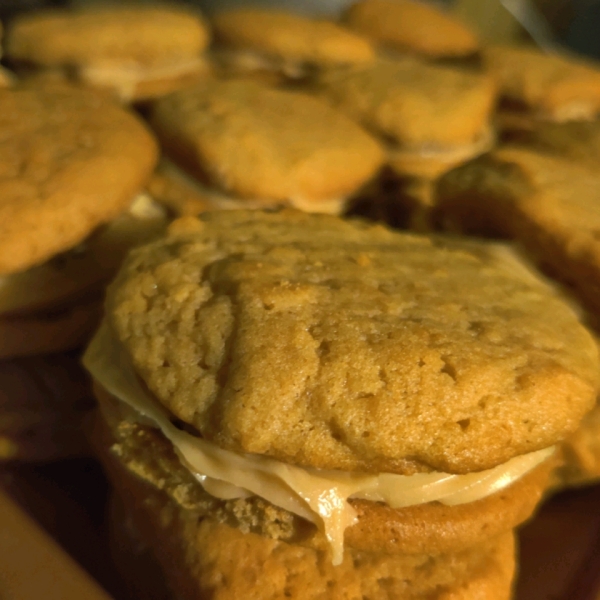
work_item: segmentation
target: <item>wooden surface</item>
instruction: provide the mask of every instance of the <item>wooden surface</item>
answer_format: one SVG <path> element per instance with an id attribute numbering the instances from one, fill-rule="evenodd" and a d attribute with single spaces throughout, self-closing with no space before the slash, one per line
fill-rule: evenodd
<path id="1" fill-rule="evenodd" d="M 50 536 L 46 533 L 4 492 L 0 489 L 0 578 L 0 599 L 5 600 L 31 600 L 35 599 L 52 600 L 109 600 L 109 596 L 101 588 L 73 559 L 66 554 Z"/>

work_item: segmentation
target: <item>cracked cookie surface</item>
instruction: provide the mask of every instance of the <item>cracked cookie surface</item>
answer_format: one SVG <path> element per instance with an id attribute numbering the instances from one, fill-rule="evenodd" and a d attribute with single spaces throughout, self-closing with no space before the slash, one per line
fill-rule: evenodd
<path id="1" fill-rule="evenodd" d="M 599 372 L 596 344 L 569 307 L 499 245 L 396 233 L 381 227 L 288 211 L 274 213 L 238 211 L 206 214 L 202 220 L 180 220 L 166 239 L 133 252 L 108 294 L 108 318 L 141 377 L 163 405 L 207 439 L 232 450 L 266 455 L 307 467 L 407 474 L 432 470 L 462 473 L 490 468 L 515 456 L 549 446 L 564 438 L 594 404 Z"/>

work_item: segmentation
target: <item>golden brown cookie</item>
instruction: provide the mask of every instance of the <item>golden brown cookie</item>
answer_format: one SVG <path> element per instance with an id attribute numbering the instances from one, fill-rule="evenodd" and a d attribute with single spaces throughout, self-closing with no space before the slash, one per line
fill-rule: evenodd
<path id="1" fill-rule="evenodd" d="M 214 577 L 236 583 L 216 598 L 243 593 L 242 572 L 258 572 L 303 582 L 287 591 L 302 598 L 301 589 L 317 590 L 326 581 L 346 595 L 362 580 L 370 596 L 386 598 L 401 593 L 403 579 L 420 599 L 438 587 L 438 596 L 476 598 L 479 569 L 465 557 L 487 557 L 485 548 L 529 517 L 546 486 L 557 444 L 573 432 L 595 401 L 600 375 L 597 344 L 554 290 L 520 263 L 503 245 L 401 234 L 382 227 L 294 211 L 237 211 L 218 211 L 177 221 L 166 238 L 132 252 L 107 294 L 107 317 L 83 358 L 94 379 L 101 412 L 94 443 L 115 485 L 128 497 L 133 518 L 138 518 L 172 585 L 193 599 Z M 217 550 L 230 535 L 244 549 L 229 568 Z M 504 573 L 500 596 L 507 598 L 513 566 L 506 555 L 491 571 Z M 174 546 L 162 555 L 157 530 L 166 523 Z M 174 575 L 167 557 L 181 554 L 191 560 Z M 194 524 L 190 535 L 180 536 L 179 517 Z M 387 568 L 405 576 L 381 583 Z M 196 544 L 199 527 L 210 527 L 200 545 Z M 262 569 L 250 558 L 262 555 Z"/>
<path id="2" fill-rule="evenodd" d="M 436 221 L 447 229 L 471 233 L 507 236 L 516 239 L 534 261 L 551 275 L 566 283 L 579 300 L 590 310 L 592 320 L 597 321 L 600 308 L 598 298 L 600 275 L 600 256 L 598 252 L 598 231 L 600 227 L 600 212 L 597 201 L 600 180 L 597 174 L 584 166 L 552 156 L 537 153 L 525 148 L 507 146 L 456 169 L 442 178 L 436 190 Z"/>
<path id="3" fill-rule="evenodd" d="M 212 195 L 226 202 L 227 197 L 257 206 L 291 204 L 308 211 L 323 212 L 337 212 L 342 209 L 346 199 L 376 174 L 382 162 L 382 151 L 378 143 L 357 125 L 322 101 L 301 93 L 267 88 L 249 80 L 213 81 L 203 82 L 165 97 L 154 104 L 150 119 L 168 155 L 198 180 L 213 188 Z"/>
<path id="4" fill-rule="evenodd" d="M 6 53 L 8 60 L 14 63 L 42 68 L 67 70 L 75 79 L 86 84 L 114 90 L 124 100 L 136 100 L 161 95 L 183 86 L 205 73 L 207 66 L 202 55 L 209 41 L 208 29 L 202 17 L 193 11 L 168 5 L 140 6 L 121 6 L 115 4 L 68 10 L 58 10 L 28 13 L 16 18 L 7 30 Z"/>
<path id="5" fill-rule="evenodd" d="M 525 121 L 506 123 L 502 134 L 504 142 L 523 147 L 539 153 L 554 156 L 572 162 L 581 166 L 587 166 L 592 170 L 597 170 L 600 163 L 600 121 L 588 121 L 557 123 L 539 120 L 530 118 Z"/>
<path id="6" fill-rule="evenodd" d="M 152 171 L 156 158 L 156 145 L 150 133 L 134 115 L 92 92 L 60 85 L 24 85 L 0 92 L 0 131 L 4 132 L 0 144 L 0 161 L 2 168 L 0 214 L 0 274 L 7 274 L 28 268 L 78 244 L 96 227 L 111 220 L 125 211 Z"/>
<path id="7" fill-rule="evenodd" d="M 217 47 L 240 67 L 243 62 L 248 70 L 273 70 L 282 71 L 289 77 L 301 77 L 314 68 L 361 64 L 372 61 L 376 56 L 370 41 L 334 22 L 315 19 L 282 10 L 270 10 L 253 7 L 254 8 L 239 8 L 217 13 L 212 20 Z"/>
<path id="8" fill-rule="evenodd" d="M 556 121 L 587 120 L 594 118 L 600 110 L 600 70 L 596 65 L 573 56 L 554 53 L 545 53 L 535 48 L 524 46 L 491 46 L 484 50 L 484 62 L 490 73 L 497 78 L 502 96 L 526 109 L 539 118 Z"/>
<path id="9" fill-rule="evenodd" d="M 130 256 L 108 296 L 108 319 L 139 373 L 169 411 L 198 430 L 207 439 L 232 451 L 257 453 L 309 467 L 409 474 L 434 470 L 462 473 L 491 468 L 515 456 L 548 447 L 574 430 L 584 413 L 591 409 L 598 380 L 596 344 L 571 310 L 546 286 L 498 248 L 468 241 L 432 240 L 326 217 L 290 212 L 227 211 L 207 214 L 195 233 L 177 233 Z M 281 409 L 273 419 L 269 397 L 277 397 Z M 202 273 L 194 289 L 187 273 Z M 435 398 L 447 398 L 444 411 L 439 410 Z M 425 311 L 437 316 L 423 325 Z M 278 375 L 282 358 L 289 367 Z M 569 396 L 569 411 L 563 402 L 563 392 Z M 183 328 L 188 332 L 185 340 L 176 333 Z M 507 427 L 506 414 L 517 414 Z M 428 385 L 412 387 L 424 377 Z M 226 364 L 227 377 L 219 369 Z"/>
<path id="10" fill-rule="evenodd" d="M 389 48 L 405 52 L 415 53 L 434 58 L 467 56 L 476 53 L 479 49 L 479 41 L 473 31 L 455 17 L 435 7 L 413 0 L 359 0 L 348 9 L 342 19 L 347 25 L 378 43 Z"/>
<path id="11" fill-rule="evenodd" d="M 493 142 L 491 119 L 496 97 L 495 82 L 488 76 L 447 67 L 431 65 L 414 58 L 405 57 L 401 59 L 382 59 L 372 64 L 349 71 L 337 70 L 324 73 L 318 80 L 319 91 L 335 106 L 354 118 L 386 142 L 389 164 L 398 173 L 431 179 L 460 163 L 487 150 Z"/>
<path id="12" fill-rule="evenodd" d="M 41 264 L 0 277 L 0 314 L 25 316 L 39 313 L 45 309 L 63 305 L 81 297 L 87 297 L 96 293 L 116 271 L 128 250 L 132 247 L 148 241 L 165 230 L 167 221 L 166 208 L 146 194 L 140 192 L 125 211 L 108 223 L 96 229 L 78 245 L 54 256 Z"/>
<path id="13" fill-rule="evenodd" d="M 148 198 L 137 196 L 152 171 L 157 157 L 157 147 L 153 137 L 138 118 L 109 99 L 94 92 L 56 83 L 31 82 L 0 91 L 0 131 L 4 132 L 0 144 L 0 154 L 2 165 L 0 213 L 0 324 L 2 331 L 1 356 L 13 356 L 66 349 L 82 342 L 97 322 L 100 284 L 113 274 L 125 252 L 133 245 L 149 239 L 164 228 L 166 221 L 164 210 L 154 206 Z"/>

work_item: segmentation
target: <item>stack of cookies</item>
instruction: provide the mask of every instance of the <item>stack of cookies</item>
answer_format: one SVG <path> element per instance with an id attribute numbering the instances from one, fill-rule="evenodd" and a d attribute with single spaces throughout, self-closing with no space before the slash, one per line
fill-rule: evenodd
<path id="1" fill-rule="evenodd" d="M 0 224 L 0 358 L 0 378 L 6 376 L 0 407 L 0 451 L 6 459 L 35 460 L 61 457 L 83 446 L 81 414 L 91 403 L 92 389 L 78 365 L 83 349 L 97 407 L 89 439 L 115 490 L 112 528 L 120 551 L 130 543 L 131 596 L 157 597 L 157 585 L 145 586 L 138 548 L 148 548 L 174 598 L 189 599 L 510 599 L 516 571 L 514 536 L 549 490 L 600 479 L 600 361 L 596 336 L 600 271 L 596 250 L 600 219 L 595 203 L 600 155 L 600 69 L 579 59 L 518 47 L 490 47 L 448 13 L 413 0 L 359 0 L 336 21 L 262 8 L 235 9 L 208 18 L 176 5 L 111 5 L 22 15 L 6 27 L 5 62 L 15 73 L 0 92 L 0 152 L 5 172 Z M 62 442 L 48 433 L 47 423 L 61 424 Z M 44 424 L 43 435 L 32 435 L 34 421 Z"/>

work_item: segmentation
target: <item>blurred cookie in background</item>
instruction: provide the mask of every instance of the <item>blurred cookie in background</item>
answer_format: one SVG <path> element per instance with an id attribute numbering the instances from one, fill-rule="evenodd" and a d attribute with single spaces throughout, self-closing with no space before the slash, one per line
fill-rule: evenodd
<path id="1" fill-rule="evenodd" d="M 501 135 L 502 142 L 532 150 L 538 153 L 553 156 L 596 171 L 600 166 L 600 121 L 596 119 L 591 121 L 576 121 L 561 123 L 531 119 L 522 119 L 508 123 L 505 119 Z"/>
<path id="2" fill-rule="evenodd" d="M 316 92 L 328 100 L 332 105 L 360 123 L 382 142 L 386 152 L 386 163 L 402 182 L 403 193 L 397 195 L 402 210 L 407 214 L 406 221 L 419 229 L 427 229 L 428 214 L 431 207 L 429 184 L 447 170 L 490 149 L 495 139 L 492 120 L 496 99 L 496 84 L 489 76 L 450 67 L 430 64 L 412 56 L 396 59 L 380 59 L 371 64 L 349 70 L 332 70 L 324 72 L 316 81 Z"/>
<path id="3" fill-rule="evenodd" d="M 386 49 L 401 53 L 415 54 L 430 58 L 452 58 L 470 56 L 478 52 L 480 48 L 480 42 L 476 33 L 467 25 L 455 16 L 437 6 L 424 2 L 413 0 L 359 0 L 343 13 L 342 21 L 353 29 L 369 38 Z"/>
<path id="4" fill-rule="evenodd" d="M 530 118 L 559 122 L 589 120 L 594 119 L 600 112 L 600 68 L 580 57 L 559 52 L 545 52 L 532 46 L 520 46 L 499 45 L 486 48 L 483 54 L 485 66 L 499 82 L 501 98 L 506 102 L 500 114 L 501 119 L 509 119 Z"/>
<path id="5" fill-rule="evenodd" d="M 59 9 L 26 13 L 14 18 L 7 29 L 5 46 L 7 61 L 22 73 L 56 72 L 64 77 L 86 85 L 112 90 L 122 101 L 137 101 L 159 96 L 186 85 L 207 73 L 208 66 L 203 54 L 210 38 L 207 24 L 198 12 L 181 6 L 165 4 L 92 4 L 71 9 Z"/>
<path id="6" fill-rule="evenodd" d="M 323 67 L 345 66 L 367 63 L 375 59 L 375 52 L 370 42 L 364 37 L 332 21 L 307 17 L 293 12 L 255 7 L 243 7 L 217 13 L 212 19 L 216 46 L 213 52 L 224 67 L 225 71 L 243 73 L 266 71 L 279 72 L 290 79 L 302 79 Z"/>
<path id="7" fill-rule="evenodd" d="M 304 94 L 266 87 L 250 80 L 214 80 L 202 82 L 161 99 L 152 105 L 149 119 L 161 143 L 168 166 L 160 166 L 163 176 L 176 179 L 175 186 L 196 187 L 196 197 L 205 198 L 216 208 L 256 208 L 289 205 L 310 212 L 338 213 L 343 211 L 350 197 L 355 194 L 376 175 L 383 162 L 383 152 L 378 142 L 358 125 L 320 99 Z"/>
<path id="8" fill-rule="evenodd" d="M 79 345 L 97 320 L 102 286 L 118 267 L 121 259 L 130 247 L 155 235 L 166 225 L 166 213 L 140 192 L 151 174 L 157 159 L 157 147 L 152 135 L 138 118 L 109 99 L 94 92 L 59 84 L 27 84 L 0 91 L 0 161 L 2 172 L 0 183 L 0 328 L 0 358 L 65 350 Z"/>

